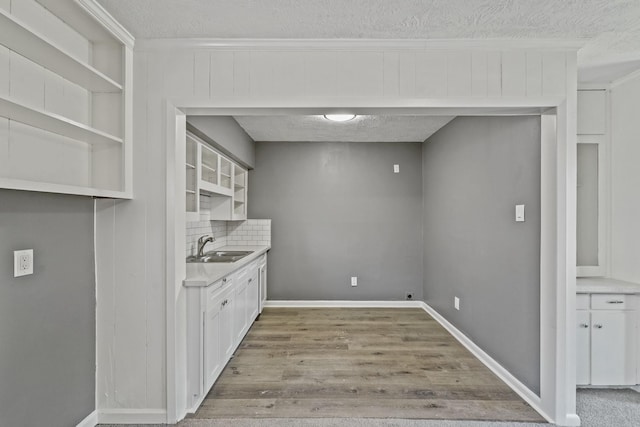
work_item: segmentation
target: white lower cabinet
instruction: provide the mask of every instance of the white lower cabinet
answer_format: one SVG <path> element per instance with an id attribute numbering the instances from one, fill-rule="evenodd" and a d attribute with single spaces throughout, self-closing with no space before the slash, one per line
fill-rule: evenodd
<path id="1" fill-rule="evenodd" d="M 259 310 L 258 285 L 258 265 L 261 260 L 267 261 L 265 255 L 257 260 L 219 281 L 207 287 L 191 287 L 187 289 L 187 303 L 188 317 L 187 321 L 188 385 L 188 404 L 191 413 L 196 410 L 220 374 L 256 318 Z"/>
<path id="2" fill-rule="evenodd" d="M 606 385 L 610 386 L 633 385 L 638 384 L 637 365 L 637 313 L 635 309 L 636 295 L 602 294 L 580 294 L 578 298 L 576 347 L 577 353 L 577 372 L 576 381 L 578 385 Z"/>

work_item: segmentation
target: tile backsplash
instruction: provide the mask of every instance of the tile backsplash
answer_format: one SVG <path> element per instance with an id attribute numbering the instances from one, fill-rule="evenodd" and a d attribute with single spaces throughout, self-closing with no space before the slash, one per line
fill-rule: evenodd
<path id="1" fill-rule="evenodd" d="M 204 235 L 211 235 L 215 237 L 215 241 L 207 244 L 204 251 L 214 250 L 226 246 L 239 246 L 270 245 L 271 239 L 271 219 L 252 219 L 244 221 L 211 221 L 201 218 L 200 222 L 186 222 L 186 256 L 195 255 L 197 251 L 197 242 L 198 238 Z"/>

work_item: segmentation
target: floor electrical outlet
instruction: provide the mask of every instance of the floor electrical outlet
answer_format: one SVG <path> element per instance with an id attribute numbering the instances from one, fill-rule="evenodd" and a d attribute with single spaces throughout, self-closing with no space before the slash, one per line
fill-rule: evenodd
<path id="1" fill-rule="evenodd" d="M 14 277 L 19 277 L 27 275 L 33 274 L 33 249 L 23 250 L 14 251 Z"/>

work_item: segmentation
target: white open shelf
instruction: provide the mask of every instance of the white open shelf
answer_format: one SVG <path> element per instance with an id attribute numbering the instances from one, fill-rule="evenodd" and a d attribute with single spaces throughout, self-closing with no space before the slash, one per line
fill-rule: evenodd
<path id="1" fill-rule="evenodd" d="M 8 188 L 16 190 L 44 192 L 60 194 L 68 194 L 107 198 L 132 199 L 132 195 L 126 192 L 96 188 L 53 183 L 46 183 L 38 181 L 33 181 L 17 179 L 5 178 L 0 177 L 0 188 Z"/>
<path id="2" fill-rule="evenodd" d="M 91 144 L 122 144 L 124 140 L 101 131 L 59 115 L 42 110 L 26 106 L 9 98 L 0 96 L 0 116 L 51 132 L 60 135 Z"/>
<path id="3" fill-rule="evenodd" d="M 37 63 L 64 78 L 93 92 L 122 92 L 122 86 L 96 69 L 58 47 L 36 31 L 0 9 L 0 43 L 9 49 Z"/>

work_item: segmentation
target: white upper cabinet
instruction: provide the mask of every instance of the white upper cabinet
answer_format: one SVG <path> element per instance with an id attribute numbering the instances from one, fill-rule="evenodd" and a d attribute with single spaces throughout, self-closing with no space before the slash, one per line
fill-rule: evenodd
<path id="1" fill-rule="evenodd" d="M 0 188 L 120 198 L 132 198 L 131 166 L 132 51 L 134 40 L 95 0 L 22 0 L 11 2 L 11 8 L 0 9 L 0 158 Z"/>

